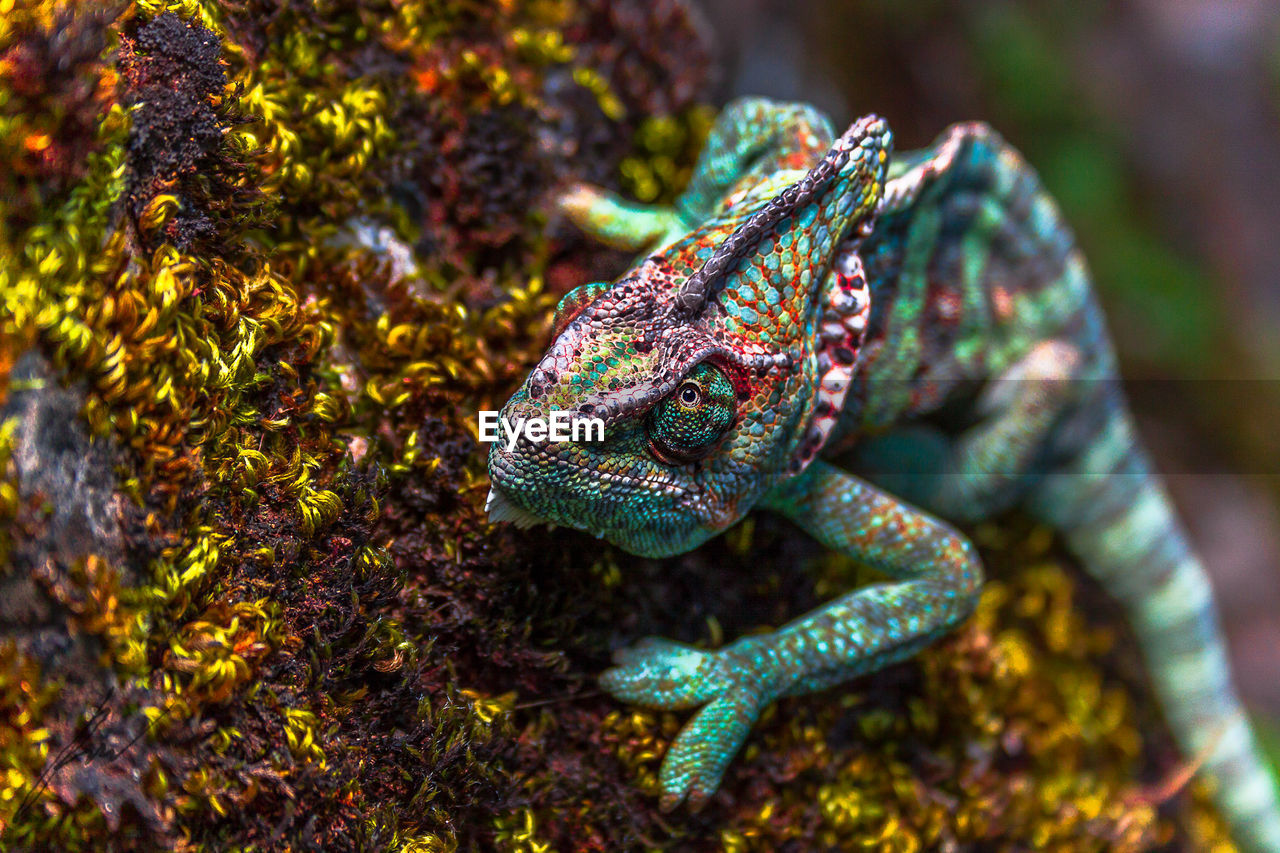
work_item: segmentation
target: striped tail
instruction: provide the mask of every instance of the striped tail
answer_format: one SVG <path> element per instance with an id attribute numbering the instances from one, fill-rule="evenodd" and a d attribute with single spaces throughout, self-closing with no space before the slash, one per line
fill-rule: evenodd
<path id="1" fill-rule="evenodd" d="M 1185 535 L 1160 482 L 1135 437 L 1132 423 L 1119 393 L 1112 387 L 1102 391 L 1091 426 L 1077 433 L 1079 452 L 1037 486 L 1031 504 L 1034 513 L 1060 530 L 1088 572 L 1125 606 L 1170 728 L 1187 758 L 1205 758 L 1201 771 L 1216 782 L 1215 800 L 1239 847 L 1252 853 L 1280 853 L 1280 795 L 1259 749 L 1234 688 L 1209 582 Z"/>

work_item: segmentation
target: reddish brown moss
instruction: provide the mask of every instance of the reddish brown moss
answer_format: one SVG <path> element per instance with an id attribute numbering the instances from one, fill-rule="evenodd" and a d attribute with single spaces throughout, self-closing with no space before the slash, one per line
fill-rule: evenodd
<path id="1" fill-rule="evenodd" d="M 141 24 L 135 20 L 121 39 L 119 62 L 122 85 L 119 102 L 133 108 L 128 143 L 129 172 L 128 206 L 144 250 L 150 252 L 166 242 L 183 252 L 199 251 L 216 257 L 225 251 L 219 231 L 252 214 L 261 220 L 265 202 L 257 188 L 249 184 L 249 166 L 224 138 L 229 129 L 247 121 L 238 111 L 234 94 L 228 96 L 221 41 L 208 29 L 167 12 Z M 162 213 L 163 206 L 177 207 L 166 216 Z"/>

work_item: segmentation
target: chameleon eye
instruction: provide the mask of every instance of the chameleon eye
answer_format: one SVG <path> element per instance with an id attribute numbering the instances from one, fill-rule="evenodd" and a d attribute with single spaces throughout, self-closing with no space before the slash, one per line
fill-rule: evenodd
<path id="1" fill-rule="evenodd" d="M 731 381 L 720 368 L 707 361 L 694 367 L 673 393 L 654 408 L 647 421 L 651 452 L 658 460 L 667 464 L 687 464 L 705 456 L 715 445 L 733 423 L 736 412 L 736 398 Z"/>

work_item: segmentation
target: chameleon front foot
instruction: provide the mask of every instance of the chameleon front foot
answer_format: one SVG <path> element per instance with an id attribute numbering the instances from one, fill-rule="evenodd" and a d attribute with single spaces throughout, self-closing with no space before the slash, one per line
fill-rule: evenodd
<path id="1" fill-rule="evenodd" d="M 618 699 L 655 709 L 672 710 L 704 705 L 673 741 L 665 757 L 659 775 L 661 790 L 660 809 L 668 811 L 685 801 L 693 811 L 701 807 L 718 788 L 727 765 L 741 747 L 768 697 L 763 686 L 731 649 L 708 651 L 658 638 L 648 638 L 615 653 L 615 666 L 601 675 L 600 684 Z"/>

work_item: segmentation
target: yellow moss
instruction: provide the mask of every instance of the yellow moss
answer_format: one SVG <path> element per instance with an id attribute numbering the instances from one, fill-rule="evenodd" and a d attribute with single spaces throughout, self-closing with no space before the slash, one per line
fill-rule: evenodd
<path id="1" fill-rule="evenodd" d="M 536 820 L 533 811 L 527 808 L 513 815 L 500 817 L 495 820 L 495 842 L 497 849 L 509 853 L 550 853 L 552 848 L 547 843 L 537 839 Z"/>
<path id="2" fill-rule="evenodd" d="M 12 458 L 15 447 L 15 431 L 18 425 L 18 418 L 0 419 L 0 577 L 12 569 L 9 559 L 9 524 L 16 514 L 19 506 L 19 498 L 16 469 Z M 4 398 L 0 397 L 0 406 Z"/>
<path id="3" fill-rule="evenodd" d="M 645 203 L 670 203 L 691 178 L 690 153 L 702 149 L 714 119 L 714 112 L 698 106 L 679 116 L 662 115 L 646 117 L 641 123 L 634 140 L 634 153 L 623 160 L 619 167 L 624 192 Z"/>
<path id="4" fill-rule="evenodd" d="M 19 652 L 13 639 L 1 639 L 0 644 L 0 828 L 4 828 L 20 802 L 32 797 L 50 798 L 49 792 L 37 793 L 36 783 L 49 757 L 49 731 L 42 726 L 43 712 L 54 700 L 58 692 L 57 682 L 43 680 L 38 661 Z"/>
<path id="5" fill-rule="evenodd" d="M 486 696 L 480 692 L 468 689 L 459 690 L 460 695 L 471 702 L 473 712 L 480 721 L 485 724 L 491 724 L 498 718 L 507 714 L 511 711 L 517 700 L 517 695 L 513 690 L 498 696 Z"/>
<path id="6" fill-rule="evenodd" d="M 170 638 L 163 666 L 169 670 L 191 676 L 188 680 L 175 681 L 174 693 L 201 704 L 225 701 L 252 679 L 252 665 L 279 643 L 277 607 L 265 598 L 254 602 L 215 603 L 198 619 L 184 624 L 179 633 Z"/>
<path id="7" fill-rule="evenodd" d="M 627 769 L 637 788 L 654 799 L 662 792 L 658 777 L 659 766 L 668 746 L 680 729 L 680 719 L 675 714 L 654 712 L 638 709 L 610 711 L 600 723 L 603 740 L 613 745 L 615 754 Z"/>
<path id="8" fill-rule="evenodd" d="M 568 63 L 574 58 L 575 52 L 573 47 L 565 43 L 562 32 L 556 28 L 534 29 L 517 27 L 512 29 L 508 36 L 509 40 L 519 56 L 536 64 Z"/>
<path id="9" fill-rule="evenodd" d="M 288 747 L 293 756 L 301 761 L 315 763 L 322 771 L 326 765 L 326 759 L 320 736 L 316 730 L 319 720 L 314 712 L 302 709 L 284 709 L 285 731 Z"/>
<path id="10" fill-rule="evenodd" d="M 594 95 L 601 111 L 605 116 L 615 121 L 622 119 L 625 113 L 625 108 L 622 102 L 611 89 L 607 80 L 593 68 L 579 67 L 573 70 L 573 81 Z"/>
<path id="11" fill-rule="evenodd" d="M 220 4 L 214 0 L 135 0 L 134 5 L 137 14 L 146 19 L 150 19 L 165 13 L 172 13 L 186 20 L 198 21 L 202 25 L 220 36 L 225 36 L 225 31 L 221 24 L 222 12 Z"/>
<path id="12" fill-rule="evenodd" d="M 424 835 L 409 838 L 399 839 L 397 843 L 393 843 L 389 848 L 399 853 L 452 853 L 457 849 L 456 843 L 451 840 L 432 835 Z"/>

